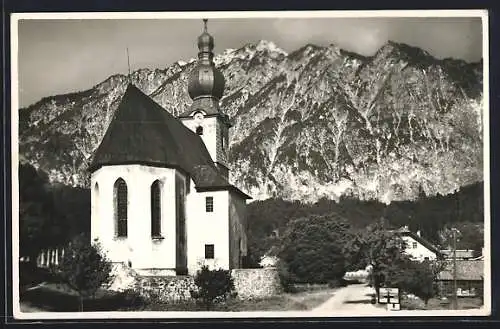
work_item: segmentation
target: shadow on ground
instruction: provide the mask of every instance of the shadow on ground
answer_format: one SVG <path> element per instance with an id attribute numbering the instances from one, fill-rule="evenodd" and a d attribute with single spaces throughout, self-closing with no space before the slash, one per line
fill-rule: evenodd
<path id="1" fill-rule="evenodd" d="M 343 302 L 346 304 L 371 304 L 371 301 L 369 300 L 362 299 L 364 300 L 351 300 Z"/>
<path id="2" fill-rule="evenodd" d="M 22 292 L 20 296 L 20 302 L 35 308 L 50 312 L 79 312 L 80 300 L 78 295 L 73 295 L 63 292 L 50 289 L 44 287 L 41 287 Z M 138 298 L 122 293 L 106 294 L 95 299 L 84 299 L 83 305 L 85 311 L 107 311 L 126 310 L 132 308 L 137 309 L 143 305 L 143 301 Z"/>

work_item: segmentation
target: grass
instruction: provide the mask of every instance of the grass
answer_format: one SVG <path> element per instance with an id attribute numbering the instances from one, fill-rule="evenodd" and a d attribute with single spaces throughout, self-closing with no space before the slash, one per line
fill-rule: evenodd
<path id="1" fill-rule="evenodd" d="M 216 304 L 209 311 L 234 312 L 238 312 L 245 311 L 249 312 L 254 311 L 282 311 L 307 310 L 306 305 L 295 301 L 284 295 L 274 296 L 275 297 L 249 300 L 242 300 L 234 298 L 228 300 L 224 303 Z M 142 310 L 151 311 L 208 311 L 205 307 L 192 301 L 188 301 L 181 303 L 153 303 L 148 305 Z"/>
<path id="2" fill-rule="evenodd" d="M 337 288 L 325 288 L 322 290 L 315 289 L 308 291 L 304 291 L 297 293 L 291 293 L 285 294 L 286 297 L 293 300 L 298 303 L 304 305 L 305 309 L 309 310 L 314 308 L 322 304 L 332 297 L 333 293 Z"/>

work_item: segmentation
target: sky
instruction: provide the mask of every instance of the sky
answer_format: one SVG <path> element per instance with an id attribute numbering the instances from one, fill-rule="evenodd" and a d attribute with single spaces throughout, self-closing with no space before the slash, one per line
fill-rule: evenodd
<path id="1" fill-rule="evenodd" d="M 128 46 L 131 71 L 143 68 L 164 68 L 179 60 L 189 60 L 197 55 L 196 41 L 203 28 L 202 19 L 23 19 L 18 21 L 18 51 L 19 105 L 24 107 L 34 103 L 43 97 L 88 89 L 116 73 L 126 74 L 128 70 L 127 59 Z M 248 43 L 263 40 L 271 41 L 289 53 L 308 43 L 323 45 L 334 44 L 346 50 L 369 56 L 389 40 L 405 43 L 422 48 L 438 58 L 452 57 L 472 62 L 482 59 L 482 25 L 480 17 L 338 17 L 319 18 L 304 17 L 300 18 L 210 18 L 208 24 L 208 29 L 215 39 L 215 52 L 219 53 L 228 48 L 238 48 Z"/>

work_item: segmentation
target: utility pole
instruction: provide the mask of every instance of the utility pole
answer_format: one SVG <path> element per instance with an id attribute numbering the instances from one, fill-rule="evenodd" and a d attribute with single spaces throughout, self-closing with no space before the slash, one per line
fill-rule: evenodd
<path id="1" fill-rule="evenodd" d="M 452 229 L 453 235 L 453 309 L 458 309 L 458 305 L 457 286 L 457 270 L 456 251 L 456 244 L 457 240 L 456 233 L 456 229 L 454 228 Z"/>

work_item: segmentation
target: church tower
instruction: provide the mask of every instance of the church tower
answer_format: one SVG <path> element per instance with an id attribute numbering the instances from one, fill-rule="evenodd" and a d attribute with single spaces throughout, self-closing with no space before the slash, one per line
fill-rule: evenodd
<path id="1" fill-rule="evenodd" d="M 129 84 L 98 147 L 94 153 L 89 167 L 91 183 L 91 239 L 98 238 L 111 261 L 131 268 L 140 276 L 169 276 L 195 274 L 201 264 L 228 269 L 240 268 L 247 253 L 247 243 L 246 200 L 252 198 L 228 181 L 227 152 L 229 124 L 228 116 L 218 108 L 225 82 L 221 72 L 216 69 L 213 60 L 214 39 L 207 31 L 205 19 L 205 29 L 198 39 L 199 59 L 189 78 L 188 92 L 193 101 L 191 108 L 177 118 L 134 85 Z"/>
<path id="2" fill-rule="evenodd" d="M 230 123 L 229 118 L 220 108 L 219 103 L 223 95 L 225 80 L 221 72 L 216 68 L 213 60 L 214 38 L 207 31 L 207 19 L 204 19 L 204 31 L 198 38 L 198 61 L 196 66 L 190 74 L 188 84 L 188 91 L 189 95 L 193 101 L 189 109 L 177 117 L 183 122 L 183 124 L 201 137 L 214 162 L 222 174 L 227 178 L 229 172 L 227 155 Z"/>

